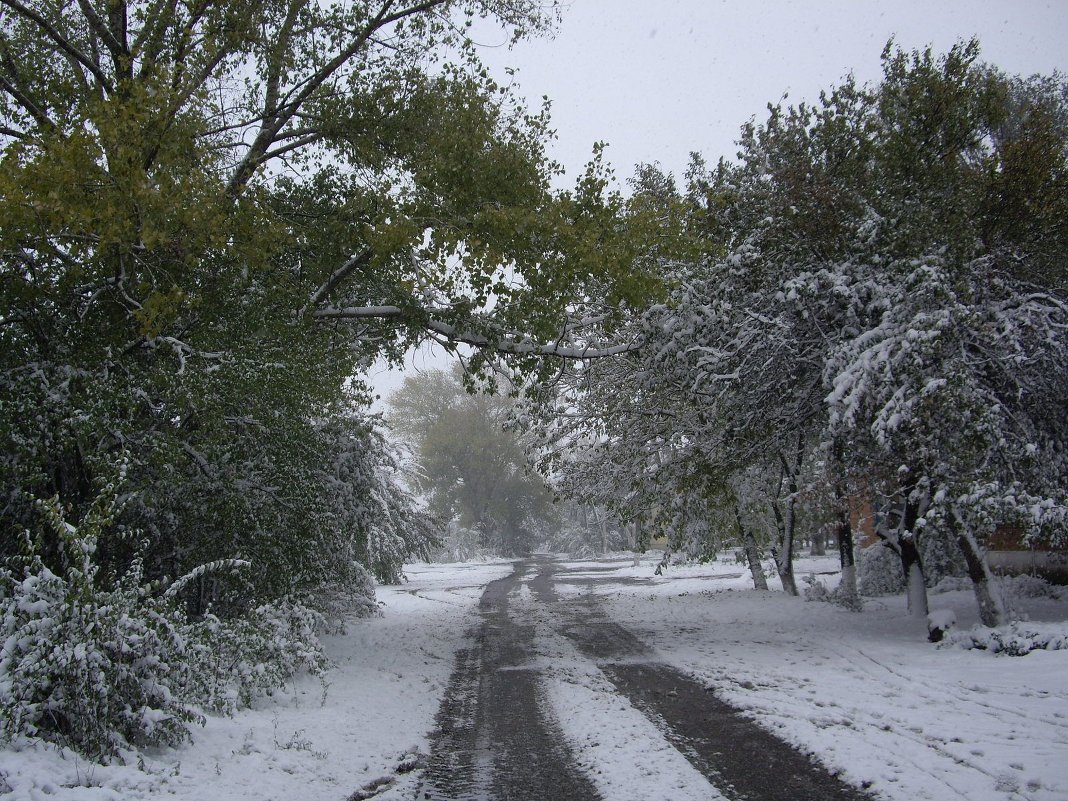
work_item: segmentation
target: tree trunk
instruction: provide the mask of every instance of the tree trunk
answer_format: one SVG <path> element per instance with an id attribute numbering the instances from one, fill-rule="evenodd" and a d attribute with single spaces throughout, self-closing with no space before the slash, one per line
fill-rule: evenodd
<path id="1" fill-rule="evenodd" d="M 822 556 L 826 555 L 826 529 L 823 527 L 819 527 L 814 534 L 811 541 L 810 552 L 810 556 Z"/>
<path id="2" fill-rule="evenodd" d="M 657 576 L 662 575 L 669 565 L 672 552 L 670 543 L 664 552 L 664 553 L 654 572 Z"/>
<path id="3" fill-rule="evenodd" d="M 832 446 L 833 459 L 835 506 L 837 519 L 833 524 L 840 558 L 841 574 L 839 593 L 848 607 L 857 610 L 861 608 L 857 586 L 854 538 L 851 525 L 849 502 L 845 481 L 844 449 L 840 440 L 836 438 Z M 821 527 L 820 532 L 822 536 L 826 529 Z"/>
<path id="4" fill-rule="evenodd" d="M 744 529 L 739 512 L 736 507 L 735 512 L 736 524 L 746 558 L 752 577 L 755 590 L 768 590 L 767 580 L 761 561 L 758 545 L 752 532 Z"/>
<path id="5" fill-rule="evenodd" d="M 797 477 L 802 465 L 804 441 L 803 434 L 798 434 L 796 460 L 791 466 L 781 450 L 778 454 L 789 494 L 786 499 L 785 514 L 780 510 L 778 498 L 773 499 L 772 505 L 778 531 L 778 544 L 773 549 L 777 570 L 785 592 L 795 596 L 799 595 L 793 571 L 793 557 L 795 533 L 796 507 L 798 488 Z"/>
<path id="6" fill-rule="evenodd" d="M 906 493 L 902 518 L 899 529 L 899 552 L 906 583 L 908 614 L 917 617 L 926 617 L 929 611 L 925 581 L 916 528 L 920 513 L 920 506 L 917 500 L 912 497 L 913 493 L 907 489 Z"/>
<path id="7" fill-rule="evenodd" d="M 791 595 L 799 596 L 793 571 L 792 557 L 793 549 L 793 524 L 792 515 L 783 515 L 776 500 L 772 502 L 772 506 L 776 521 L 777 533 L 777 543 L 771 548 L 777 571 L 784 591 Z"/>
<path id="8" fill-rule="evenodd" d="M 994 586 L 994 578 L 985 554 L 971 532 L 958 517 L 956 510 L 952 510 L 949 516 L 951 529 L 965 558 L 969 576 L 973 583 L 973 587 L 983 625 L 991 627 L 1003 625 L 1005 621 L 1005 610 L 1001 599 Z"/>
<path id="9" fill-rule="evenodd" d="M 907 602 L 909 615 L 919 617 L 926 617 L 929 611 L 925 582 L 921 559 L 914 538 L 902 539 L 900 553 L 906 582 Z"/>
<path id="10" fill-rule="evenodd" d="M 839 512 L 839 518 L 835 528 L 841 568 L 841 579 L 838 591 L 849 608 L 860 609 L 855 562 L 854 539 L 847 509 Z"/>

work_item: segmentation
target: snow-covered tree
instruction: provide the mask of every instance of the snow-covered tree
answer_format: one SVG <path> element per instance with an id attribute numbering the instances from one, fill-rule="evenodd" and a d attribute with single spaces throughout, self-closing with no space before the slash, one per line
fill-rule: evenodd
<path id="1" fill-rule="evenodd" d="M 901 559 L 913 613 L 927 613 L 921 558 L 923 536 L 943 539 L 959 547 L 973 579 L 985 623 L 1001 619 L 981 544 L 997 525 L 1016 525 L 1035 541 L 1065 537 L 1066 481 L 1066 260 L 1068 229 L 1068 92 L 1059 78 L 1015 79 L 979 62 L 976 43 L 964 43 L 942 56 L 886 48 L 882 83 L 862 88 L 849 79 L 814 105 L 772 106 L 767 122 L 745 126 L 738 163 L 692 169 L 686 197 L 700 209 L 708 257 L 696 263 L 663 263 L 675 287 L 666 301 L 631 322 L 642 348 L 612 365 L 592 364 L 564 385 L 565 409 L 587 432 L 586 439 L 554 422 L 556 437 L 586 443 L 600 459 L 583 468 L 584 477 L 601 468 L 618 487 L 621 475 L 664 495 L 682 486 L 668 476 L 694 470 L 777 477 L 757 492 L 775 520 L 780 575 L 789 587 L 789 555 L 800 501 L 809 496 L 827 499 L 823 521 L 835 521 L 846 581 L 853 581 L 849 498 L 862 493 L 881 511 L 877 532 Z"/>

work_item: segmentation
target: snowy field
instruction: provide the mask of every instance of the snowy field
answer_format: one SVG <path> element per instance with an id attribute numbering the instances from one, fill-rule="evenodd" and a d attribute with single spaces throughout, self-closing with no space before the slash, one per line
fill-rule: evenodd
<path id="1" fill-rule="evenodd" d="M 670 569 L 665 577 L 652 576 L 653 560 L 648 556 L 638 568 L 628 559 L 562 564 L 555 590 L 566 601 L 594 592 L 608 614 L 655 648 L 660 659 L 700 678 L 758 722 L 817 757 L 849 782 L 887 800 L 1062 801 L 1068 798 L 1068 651 L 1036 652 L 1017 658 L 927 644 L 924 625 L 905 617 L 902 597 L 868 600 L 862 615 L 773 592 L 751 592 L 748 575 L 732 562 Z M 91 766 L 71 753 L 24 743 L 0 752 L 0 798 L 60 801 L 139 801 L 146 799 L 234 801 L 344 800 L 383 781 L 378 799 L 412 798 L 430 730 L 458 648 L 476 621 L 481 587 L 511 571 L 509 563 L 411 566 L 406 586 L 380 588 L 384 617 L 350 622 L 347 634 L 326 639 L 334 663 L 325 697 L 319 682 L 308 679 L 232 718 L 211 718 L 189 746 L 146 754 L 143 767 Z M 537 648 L 546 665 L 545 699 L 558 713 L 580 764 L 604 767 L 598 787 L 611 799 L 696 799 L 703 781 L 673 749 L 657 742 L 657 728 L 639 715 L 561 635 L 526 582 L 519 587 L 513 606 L 535 622 Z M 932 608 L 954 608 L 961 627 L 975 625 L 975 603 L 969 591 L 931 595 Z M 1068 621 L 1068 601 L 1018 601 L 1017 609 L 1034 620 Z M 834 571 L 834 559 L 800 560 L 797 577 Z"/>

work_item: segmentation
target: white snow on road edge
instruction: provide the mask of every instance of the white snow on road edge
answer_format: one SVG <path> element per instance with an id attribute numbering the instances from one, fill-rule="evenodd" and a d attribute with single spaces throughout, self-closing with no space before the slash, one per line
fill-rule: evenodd
<path id="1" fill-rule="evenodd" d="M 755 592 L 747 575 L 727 578 L 738 570 L 733 561 L 669 569 L 665 577 L 654 577 L 646 565 L 636 570 L 620 559 L 614 572 L 596 574 L 627 580 L 594 587 L 610 615 L 657 650 L 660 659 L 714 686 L 716 694 L 780 737 L 811 753 L 845 780 L 891 801 L 1063 801 L 1068 798 L 1068 651 L 1037 651 L 1021 658 L 933 646 L 926 640 L 926 621 L 906 616 L 903 595 L 867 600 L 864 612 L 857 614 L 832 605 L 785 596 L 781 591 Z M 976 603 L 970 591 L 931 595 L 932 605 L 954 609 L 960 627 L 967 628 L 977 623 Z M 1014 599 L 1018 610 L 1036 620 L 1068 620 L 1068 603 L 1046 599 Z M 833 571 L 836 558 L 798 559 L 797 576 Z M 579 595 L 588 591 L 588 584 L 559 585 L 561 594 Z M 587 572 L 589 562 L 569 566 Z"/>

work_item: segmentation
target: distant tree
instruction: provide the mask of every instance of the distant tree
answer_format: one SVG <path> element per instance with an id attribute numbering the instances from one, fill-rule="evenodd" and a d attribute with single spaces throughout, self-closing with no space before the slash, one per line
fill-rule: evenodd
<path id="1" fill-rule="evenodd" d="M 538 476 L 529 469 L 521 435 L 507 427 L 513 405 L 508 398 L 497 395 L 468 393 L 459 367 L 452 372 L 433 371 L 405 378 L 403 385 L 389 397 L 390 419 L 397 431 L 408 438 L 414 449 L 418 470 L 417 487 L 429 497 L 429 509 L 443 520 L 456 520 L 460 526 L 479 532 L 481 547 L 506 555 L 528 554 L 545 533 L 544 528 L 557 522 L 551 493 Z"/>

